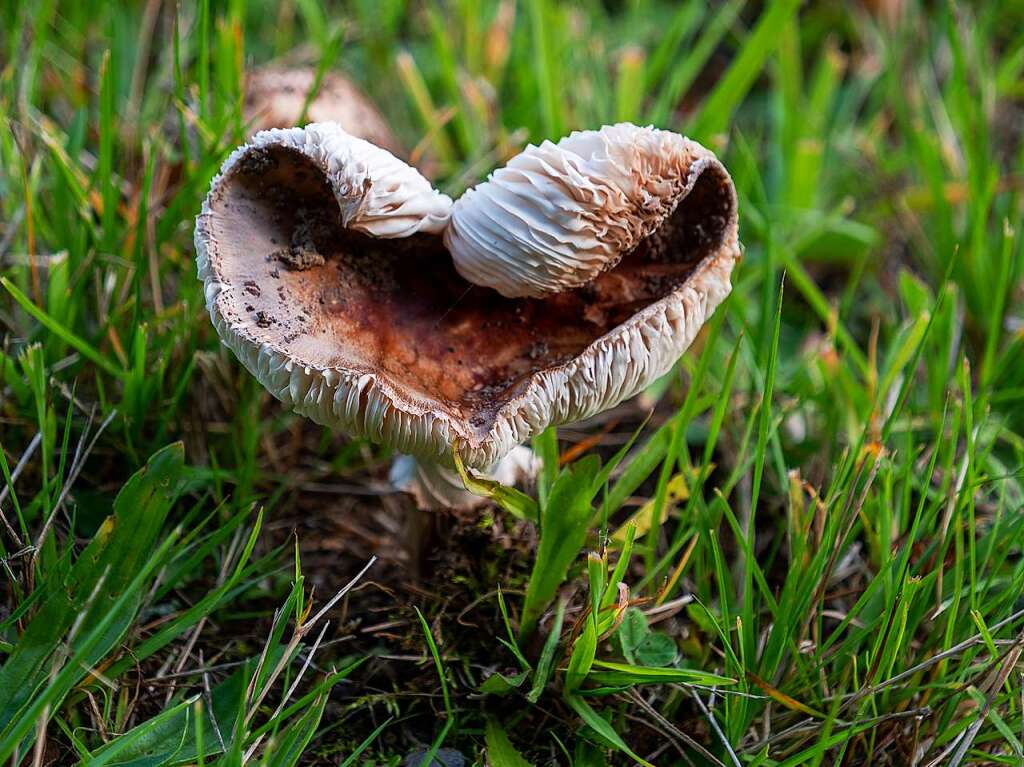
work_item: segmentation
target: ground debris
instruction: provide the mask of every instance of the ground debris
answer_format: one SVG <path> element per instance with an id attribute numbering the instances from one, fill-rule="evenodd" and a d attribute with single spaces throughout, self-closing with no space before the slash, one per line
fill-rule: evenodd
<path id="1" fill-rule="evenodd" d="M 289 269 L 297 271 L 304 271 L 311 268 L 322 266 L 326 260 L 317 244 L 317 240 L 322 238 L 324 230 L 328 228 L 326 223 L 318 217 L 312 216 L 304 209 L 299 209 L 297 216 L 297 223 L 292 232 L 289 246 L 273 252 L 272 256 L 283 262 Z"/>

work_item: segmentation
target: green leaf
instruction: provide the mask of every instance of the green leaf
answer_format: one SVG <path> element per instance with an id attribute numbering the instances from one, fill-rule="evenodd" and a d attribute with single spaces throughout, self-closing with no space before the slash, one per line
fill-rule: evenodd
<path id="1" fill-rule="evenodd" d="M 522 671 L 510 676 L 506 676 L 500 673 L 495 673 L 487 677 L 479 687 L 479 692 L 486 694 L 490 694 L 502 696 L 507 695 L 520 687 L 529 675 L 530 671 Z"/>
<path id="2" fill-rule="evenodd" d="M 681 98 L 704 68 L 708 60 L 712 56 L 745 4 L 745 0 L 727 0 L 717 6 L 713 16 L 703 15 L 700 20 L 701 32 L 693 43 L 688 43 L 685 52 L 671 70 L 660 90 L 652 111 L 652 121 L 656 124 L 663 123 L 677 107 Z M 701 2 L 702 10 L 709 9 Z"/>
<path id="3" fill-rule="evenodd" d="M 535 629 L 540 616 L 553 599 L 558 588 L 565 580 L 569 567 L 576 558 L 585 543 L 592 512 L 592 500 L 594 496 L 594 480 L 600 468 L 600 459 L 596 456 L 588 456 L 564 469 L 552 487 L 543 516 L 539 545 L 528 585 L 522 616 L 521 637 L 528 637 Z"/>
<path id="4" fill-rule="evenodd" d="M 525 760 L 512 744 L 504 728 L 493 718 L 488 718 L 486 723 L 485 738 L 487 749 L 487 763 L 492 767 L 530 767 L 530 763 Z"/>
<path id="5" fill-rule="evenodd" d="M 139 573 L 154 564 L 154 547 L 177 492 L 185 455 L 180 442 L 160 450 L 127 482 L 114 501 L 113 511 L 69 570 L 52 569 L 39 587 L 38 609 L 0 671 L 0 734 L 25 726 L 19 719 L 24 709 L 38 700 L 41 689 L 54 669 L 67 661 L 63 646 L 69 642 L 71 651 L 89 645 L 81 667 L 75 671 L 76 681 L 85 678 L 91 668 L 116 647 L 121 637 L 134 620 L 144 592 L 143 583 L 133 592 L 129 590 Z M 52 691 L 57 703 L 70 688 L 60 693 Z"/>
<path id="6" fill-rule="evenodd" d="M 24 310 L 32 316 L 51 332 L 92 362 L 103 371 L 116 378 L 121 378 L 127 375 L 125 371 L 108 360 L 87 342 L 37 306 L 12 282 L 6 276 L 0 276 L 0 284 L 5 288 Z"/>
<path id="7" fill-rule="evenodd" d="M 672 682 L 711 685 L 729 685 L 737 683 L 735 679 L 695 669 L 659 668 L 595 660 L 593 665 L 597 670 L 591 672 L 587 680 L 611 686 L 637 684 L 660 684 Z"/>
<path id="8" fill-rule="evenodd" d="M 648 623 L 645 615 L 638 607 L 628 607 L 617 633 L 623 655 L 629 663 L 637 663 L 635 654 L 637 649 L 647 637 L 649 633 Z"/>
<path id="9" fill-rule="evenodd" d="M 194 701 L 190 699 L 167 710 L 130 730 L 94 753 L 89 765 L 100 765 L 114 762 L 120 767 L 146 767 L 187 763 L 194 760 L 198 755 Z M 230 724 L 236 720 L 249 679 L 248 670 L 243 667 L 211 690 L 212 712 L 205 705 L 201 707 L 204 755 L 212 755 L 221 752 L 217 731 L 227 741 L 230 735 Z"/>
<path id="10" fill-rule="evenodd" d="M 380 725 L 368 736 L 363 740 L 353 753 L 349 755 L 338 767 L 351 767 L 359 757 L 372 743 L 379 735 L 393 720 L 393 718 L 389 718 Z"/>
<path id="11" fill-rule="evenodd" d="M 602 506 L 604 517 L 608 517 L 620 508 L 627 500 L 644 482 L 663 459 L 668 449 L 672 436 L 672 419 L 661 426 L 638 447 L 621 473 L 609 490 Z"/>
<path id="12" fill-rule="evenodd" d="M 653 666 L 657 667 L 672 666 L 679 655 L 679 650 L 674 639 L 664 632 L 660 631 L 651 631 L 636 648 L 637 663 L 641 666 Z"/>
<path id="13" fill-rule="evenodd" d="M 27 703 L 0 734 L 0 759 L 5 759 L 20 748 L 31 744 L 31 735 L 48 711 L 53 711 L 89 668 L 88 660 L 113 626 L 138 596 L 156 571 L 156 565 L 162 561 L 176 540 L 173 535 L 161 544 L 142 567 L 122 594 L 99 620 L 93 629 L 73 644 L 69 640 L 65 645 L 74 651 L 68 656 L 61 656 L 58 660 L 67 660 L 62 666 L 55 662 L 48 684 L 40 687 L 37 694 L 30 697 Z"/>
<path id="14" fill-rule="evenodd" d="M 678 656 L 678 648 L 672 637 L 663 632 L 651 632 L 642 640 L 635 650 L 636 661 L 638 665 L 654 667 L 663 667 L 672 665 Z"/>
<path id="15" fill-rule="evenodd" d="M 535 704 L 542 694 L 548 682 L 561 633 L 566 606 L 566 602 L 562 599 L 558 604 L 550 632 L 545 642 L 537 667 L 533 685 L 527 696 L 527 700 Z"/>
<path id="16" fill-rule="evenodd" d="M 565 680 L 565 687 L 567 691 L 572 692 L 578 689 L 590 671 L 595 658 L 597 642 L 597 633 L 592 614 L 587 619 L 585 627 L 575 642 L 566 673 Z"/>
<path id="17" fill-rule="evenodd" d="M 791 25 L 802 0 L 774 0 L 768 7 L 724 75 L 719 80 L 703 105 L 690 134 L 704 139 L 724 130 L 728 125 L 733 113 L 752 85 L 755 79 L 782 38 L 782 31 L 787 25 Z"/>
<path id="18" fill-rule="evenodd" d="M 605 487 L 611 475 L 618 467 L 632 448 L 647 425 L 653 414 L 652 410 L 644 419 L 618 451 L 606 462 L 594 480 L 594 495 L 597 496 Z M 605 524 L 610 513 L 618 509 L 618 505 L 612 505 L 606 495 L 601 507 L 601 523 Z"/>
<path id="19" fill-rule="evenodd" d="M 190 718 L 196 709 L 197 695 L 167 709 L 112 741 L 102 749 L 90 755 L 87 764 L 91 767 L 101 767 L 116 761 L 117 767 L 146 767 L 171 764 L 188 759 L 181 757 L 186 738 L 191 728 Z M 167 748 L 154 747 L 154 740 L 158 745 L 162 740 Z M 132 753 L 145 755 L 133 758 Z"/>
<path id="20" fill-rule="evenodd" d="M 537 478 L 537 490 L 539 503 L 542 508 L 546 505 L 548 494 L 558 475 L 560 458 L 558 445 L 557 428 L 550 427 L 532 439 L 532 448 L 541 462 L 541 470 Z"/>
<path id="21" fill-rule="evenodd" d="M 503 645 L 509 648 L 519 663 L 523 671 L 531 671 L 532 667 L 521 651 L 512 628 L 506 603 L 500 586 L 497 591 L 497 600 L 505 629 L 508 636 L 508 640 L 499 638 Z"/>
<path id="22" fill-rule="evenodd" d="M 435 641 L 431 630 L 426 620 L 418 608 L 414 608 L 423 632 L 437 672 L 440 682 L 445 711 L 450 723 L 454 716 L 448 689 L 446 673 Z"/>
<path id="23" fill-rule="evenodd" d="M 270 740 L 266 747 L 266 752 L 270 757 L 263 762 L 269 767 L 292 767 L 299 763 L 307 746 L 316 734 L 328 700 L 327 694 L 321 694 L 297 721 L 290 722 L 282 730 L 276 738 Z"/>
<path id="24" fill-rule="evenodd" d="M 534 500 L 525 494 L 513 488 L 507 487 L 496 481 L 476 477 L 469 472 L 463 462 L 458 450 L 453 450 L 453 456 L 455 467 L 467 490 L 472 493 L 492 500 L 510 513 L 519 518 L 535 521 L 539 518 L 538 504 Z"/>
<path id="25" fill-rule="evenodd" d="M 13 396 L 17 401 L 22 402 L 26 401 L 31 395 L 31 391 L 25 382 L 23 376 L 19 373 L 14 359 L 9 355 L 0 350 L 0 382 L 11 389 Z"/>
<path id="26" fill-rule="evenodd" d="M 619 750 L 645 767 L 654 767 L 650 763 L 635 754 L 606 720 L 599 715 L 586 701 L 575 695 L 566 695 L 565 700 L 591 729 Z"/>
<path id="27" fill-rule="evenodd" d="M 605 592 L 601 600 L 600 607 L 605 609 L 616 603 L 619 592 L 619 584 L 623 582 L 624 575 L 630 561 L 635 537 L 637 531 L 635 525 L 629 525 L 625 528 L 622 546 L 618 559 L 606 586 Z M 607 630 L 606 626 L 602 627 L 602 631 Z"/>

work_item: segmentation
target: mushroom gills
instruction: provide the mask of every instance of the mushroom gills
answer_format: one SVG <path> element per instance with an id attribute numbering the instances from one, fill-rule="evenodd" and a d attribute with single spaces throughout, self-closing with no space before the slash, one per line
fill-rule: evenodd
<path id="1" fill-rule="evenodd" d="M 219 309 L 227 322 L 244 328 L 251 341 L 284 351 L 297 363 L 314 369 L 356 371 L 381 377 L 410 410 L 441 410 L 483 435 L 491 428 L 502 406 L 520 394 L 537 373 L 567 364 L 616 327 L 679 288 L 734 235 L 735 194 L 722 166 L 708 163 L 690 191 L 658 228 L 623 257 L 616 265 L 581 287 L 542 298 L 506 298 L 489 289 L 468 283 L 457 273 L 440 235 L 421 233 L 395 239 L 379 239 L 344 228 L 337 198 L 323 170 L 305 154 L 285 146 L 271 145 L 249 151 L 233 168 L 209 200 L 211 238 L 245 257 L 221 259 Z"/>

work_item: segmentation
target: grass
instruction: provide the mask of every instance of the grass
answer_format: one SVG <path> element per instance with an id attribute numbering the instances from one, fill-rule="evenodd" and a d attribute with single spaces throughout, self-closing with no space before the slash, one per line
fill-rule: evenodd
<path id="1" fill-rule="evenodd" d="M 912 765 L 1022 764 L 1024 621 L 1024 260 L 1019 234 L 1024 226 L 1024 14 L 1011 3 L 908 3 L 897 23 L 856 3 L 629 1 L 606 3 L 359 0 L 329 8 L 306 0 L 103 3 L 6 0 L 0 6 L 0 524 L 0 758 L 11 764 L 398 764 L 412 751 L 491 764 Z M 219 162 L 245 138 L 242 79 L 247 67 L 283 56 L 341 65 L 366 88 L 446 191 L 456 195 L 529 142 L 623 118 L 683 131 L 718 151 L 738 184 L 744 257 L 730 298 L 677 369 L 637 401 L 536 442 L 549 467 L 528 496 L 486 486 L 496 503 L 480 514 L 435 519 L 449 545 L 434 552 L 419 583 L 404 569 L 398 530 L 409 499 L 381 491 L 389 456 L 380 448 L 323 431 L 280 409 L 219 344 L 205 312 L 190 245 L 193 218 Z"/>

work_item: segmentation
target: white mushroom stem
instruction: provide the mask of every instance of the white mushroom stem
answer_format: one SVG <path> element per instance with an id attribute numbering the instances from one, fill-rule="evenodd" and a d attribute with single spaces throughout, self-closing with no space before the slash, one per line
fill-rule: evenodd
<path id="1" fill-rule="evenodd" d="M 388 477 L 394 489 L 412 494 L 420 510 L 458 509 L 472 509 L 486 504 L 488 499 L 468 491 L 457 471 L 442 464 L 408 455 L 400 455 L 393 463 Z M 525 446 L 517 446 L 489 469 L 478 473 L 487 478 L 507 486 L 517 485 L 535 478 L 542 466 L 538 456 Z"/>

